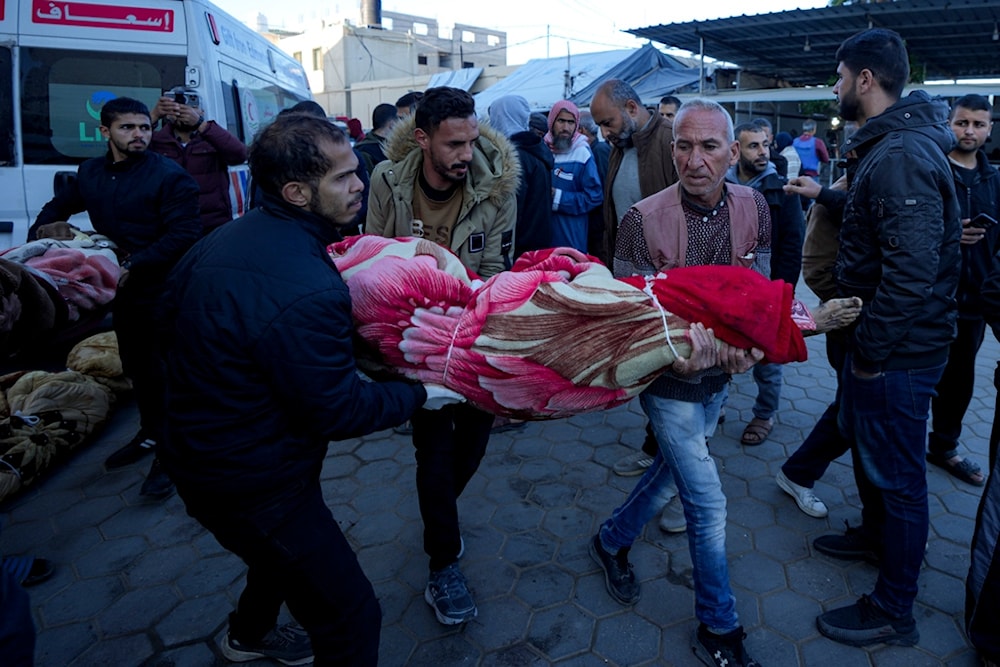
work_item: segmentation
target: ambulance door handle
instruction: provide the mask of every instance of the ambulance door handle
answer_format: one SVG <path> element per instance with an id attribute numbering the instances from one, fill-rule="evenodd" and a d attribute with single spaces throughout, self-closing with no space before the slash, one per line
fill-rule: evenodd
<path id="1" fill-rule="evenodd" d="M 66 189 L 74 184 L 77 176 L 76 172 L 72 171 L 60 171 L 55 173 L 53 180 L 53 192 L 54 196 L 58 196 Z"/>

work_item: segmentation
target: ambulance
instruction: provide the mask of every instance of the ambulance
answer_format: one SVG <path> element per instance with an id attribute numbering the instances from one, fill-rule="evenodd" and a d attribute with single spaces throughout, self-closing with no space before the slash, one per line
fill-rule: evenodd
<path id="1" fill-rule="evenodd" d="M 181 85 L 197 90 L 207 116 L 247 143 L 283 109 L 312 98 L 303 66 L 260 35 L 205 0 L 0 0 L 0 250 L 25 243 L 28 228 L 44 204 L 75 177 L 76 167 L 86 159 L 104 155 L 108 146 L 99 133 L 101 107 L 106 101 L 122 95 L 139 99 L 152 108 L 164 92 Z M 246 164 L 231 169 L 231 195 L 236 216 L 246 210 L 248 174 Z M 71 221 L 84 230 L 91 227 L 84 213 Z"/>

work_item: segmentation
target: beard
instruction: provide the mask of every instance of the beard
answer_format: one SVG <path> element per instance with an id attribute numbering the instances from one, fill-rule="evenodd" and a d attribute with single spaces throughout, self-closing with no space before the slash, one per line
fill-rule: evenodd
<path id="1" fill-rule="evenodd" d="M 137 144 L 133 144 L 128 142 L 122 142 L 112 139 L 113 143 L 120 153 L 128 157 L 135 157 L 144 154 L 149 144 L 143 141 L 141 148 Z"/>
<path id="2" fill-rule="evenodd" d="M 562 135 L 553 136 L 553 149 L 559 151 L 567 151 L 571 148 L 573 139 L 572 136 Z"/>
<path id="3" fill-rule="evenodd" d="M 745 159 L 741 156 L 739 160 L 739 170 L 746 174 L 753 176 L 759 175 L 765 171 L 767 167 L 766 161 L 763 165 L 759 165 L 754 161 Z"/>
<path id="4" fill-rule="evenodd" d="M 637 121 L 623 112 L 623 129 L 616 135 L 607 139 L 615 146 L 622 149 L 628 148 L 632 145 L 631 138 L 634 133 L 639 129 Z"/>
<path id="5" fill-rule="evenodd" d="M 858 121 L 860 108 L 857 100 L 852 90 L 850 93 L 842 94 L 839 101 L 841 118 L 846 121 Z"/>

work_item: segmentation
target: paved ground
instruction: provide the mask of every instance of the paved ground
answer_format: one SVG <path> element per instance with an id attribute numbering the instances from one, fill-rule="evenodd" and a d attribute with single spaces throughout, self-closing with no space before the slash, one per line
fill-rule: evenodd
<path id="1" fill-rule="evenodd" d="M 607 514 L 625 497 L 637 478 L 620 478 L 610 472 L 611 463 L 641 443 L 643 419 L 635 404 L 607 412 L 528 426 L 519 433 L 495 435 L 484 463 L 462 499 L 460 508 L 467 551 L 462 564 L 479 601 L 479 618 L 459 629 L 441 627 L 421 597 L 427 574 L 414 484 L 414 458 L 408 438 L 389 431 L 331 446 L 322 477 L 326 497 L 374 584 L 384 613 L 380 664 L 387 666 L 696 665 L 688 641 L 695 624 L 686 537 L 663 535 L 653 521 L 631 552 L 644 594 L 635 608 L 623 608 L 609 597 L 598 569 L 587 554 L 587 542 Z M 165 665 L 196 667 L 226 664 L 215 645 L 242 586 L 244 568 L 186 515 L 178 497 L 154 505 L 141 502 L 137 493 L 148 463 L 105 473 L 103 458 L 130 439 L 136 427 L 135 409 L 124 407 L 96 442 L 75 454 L 34 487 L 0 507 L 4 527 L 0 547 L 6 553 L 36 553 L 56 561 L 59 572 L 49 581 L 30 590 L 38 632 L 38 667 Z M 729 499 L 728 544 L 732 579 L 751 652 L 766 666 L 921 665 L 973 666 L 977 663 L 962 630 L 965 577 L 979 489 L 957 482 L 936 468 L 929 472 L 932 526 L 916 612 L 922 639 L 917 648 L 848 649 L 818 635 L 814 616 L 869 592 L 877 572 L 867 564 L 839 562 L 813 552 L 812 538 L 860 519 L 849 459 L 836 462 L 816 489 L 832 509 L 829 519 L 807 518 L 773 482 L 781 462 L 798 446 L 832 396 L 834 381 L 823 356 L 821 339 L 810 340 L 811 361 L 789 367 L 779 423 L 763 446 L 743 449 L 737 441 L 752 404 L 753 386 L 749 375 L 734 380 L 726 421 L 711 443 Z M 966 420 L 966 439 L 972 458 L 984 466 L 995 392 L 991 379 L 1000 348 L 990 334 L 980 357 L 977 394 Z"/>

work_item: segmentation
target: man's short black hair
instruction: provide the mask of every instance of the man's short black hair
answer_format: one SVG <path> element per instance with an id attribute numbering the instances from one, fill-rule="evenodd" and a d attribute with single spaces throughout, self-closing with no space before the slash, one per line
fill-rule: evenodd
<path id="1" fill-rule="evenodd" d="M 643 107 L 641 99 L 632 86 L 622 79 L 610 79 L 602 84 L 599 88 L 598 91 L 606 95 L 611 103 L 618 108 L 623 109 L 628 101 L 633 101 L 637 106 Z"/>
<path id="2" fill-rule="evenodd" d="M 881 88 L 894 99 L 899 99 L 908 80 L 910 71 L 908 55 L 903 40 L 899 34 L 891 30 L 880 28 L 874 28 L 859 33 L 845 40 L 838 49 L 835 60 L 849 69 L 855 77 L 865 69 L 870 70 Z"/>
<path id="3" fill-rule="evenodd" d="M 419 105 L 425 93 L 418 91 L 412 91 L 405 94 L 398 99 L 394 105 L 398 108 L 406 107 L 410 109 L 412 113 L 414 107 Z"/>
<path id="4" fill-rule="evenodd" d="M 398 118 L 397 107 L 387 103 L 383 103 L 376 106 L 373 111 L 372 120 L 372 128 L 376 130 L 384 128 L 394 120 Z"/>
<path id="5" fill-rule="evenodd" d="M 465 90 L 444 86 L 431 88 L 426 91 L 417 108 L 415 115 L 415 126 L 429 135 L 433 133 L 443 121 L 452 118 L 464 119 L 475 115 L 475 103 L 473 97 Z"/>
<path id="6" fill-rule="evenodd" d="M 105 103 L 100 112 L 100 120 L 102 126 L 110 128 L 112 124 L 119 116 L 129 114 L 141 114 L 150 117 L 150 113 L 148 107 L 142 102 L 133 98 L 123 97 L 117 97 Z"/>
<path id="7" fill-rule="evenodd" d="M 273 122 L 257 135 L 249 150 L 249 162 L 252 179 L 267 193 L 278 197 L 283 186 L 290 182 L 303 182 L 315 187 L 318 182 L 333 166 L 321 150 L 326 143 L 338 144 L 349 141 L 344 132 L 325 118 L 320 118 L 301 111 L 279 115 Z"/>
<path id="8" fill-rule="evenodd" d="M 668 95 L 661 98 L 658 104 L 665 105 L 674 105 L 679 108 L 681 105 L 681 101 L 678 97 Z"/>
<path id="9" fill-rule="evenodd" d="M 992 106 L 986 97 L 978 94 L 967 94 L 956 100 L 951 111 L 951 118 L 953 118 L 956 110 L 960 107 L 971 111 L 988 111 L 992 116 Z"/>
<path id="10" fill-rule="evenodd" d="M 750 123 L 755 126 L 765 131 L 771 131 L 773 126 L 768 119 L 762 117 L 758 117 L 751 120 Z M 739 134 L 737 131 L 737 136 Z"/>
<path id="11" fill-rule="evenodd" d="M 304 113 L 321 119 L 327 120 L 327 115 L 323 107 L 313 100 L 303 100 L 289 108 L 283 110 L 281 113 L 287 114 L 294 113 Z"/>
<path id="12" fill-rule="evenodd" d="M 757 123 L 753 121 L 739 124 L 734 129 L 734 136 L 738 139 L 743 132 L 755 133 L 758 132 L 764 132 L 763 128 Z"/>

